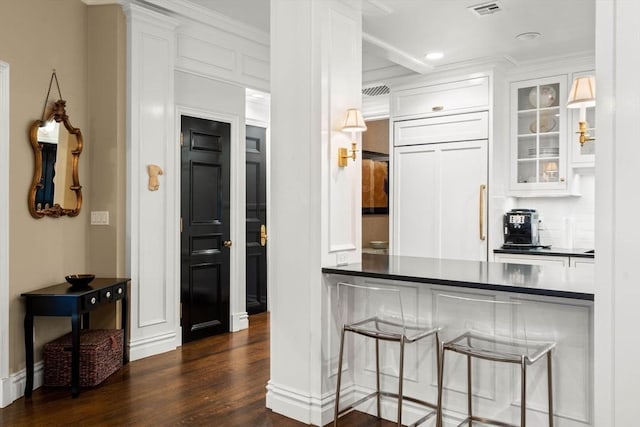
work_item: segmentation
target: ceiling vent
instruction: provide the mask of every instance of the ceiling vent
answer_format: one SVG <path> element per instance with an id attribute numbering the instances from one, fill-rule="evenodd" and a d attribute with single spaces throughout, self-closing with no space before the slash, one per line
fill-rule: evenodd
<path id="1" fill-rule="evenodd" d="M 498 1 L 491 2 L 468 7 L 468 9 L 475 15 L 481 17 L 494 14 L 498 12 L 503 10 Z"/>
<path id="2" fill-rule="evenodd" d="M 390 93 L 390 88 L 385 85 L 380 85 L 378 86 L 370 87 L 362 89 L 362 94 L 368 96 L 375 96 L 386 95 Z"/>

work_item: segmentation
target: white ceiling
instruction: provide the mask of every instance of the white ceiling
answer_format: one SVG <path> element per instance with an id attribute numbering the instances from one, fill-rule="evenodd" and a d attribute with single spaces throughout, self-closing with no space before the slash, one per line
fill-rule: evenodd
<path id="1" fill-rule="evenodd" d="M 390 78 L 480 62 L 501 61 L 515 65 L 547 58 L 574 56 L 593 54 L 595 39 L 595 0 L 496 0 L 502 10 L 491 15 L 480 17 L 469 11 L 468 7 L 490 2 L 479 0 L 363 0 L 363 82 L 381 82 Z M 193 2 L 263 31 L 269 32 L 269 0 L 190 0 Z M 523 32 L 539 32 L 542 36 L 536 40 L 520 41 L 514 37 Z M 424 60 L 424 55 L 432 50 L 443 51 L 445 58 L 435 61 Z"/>

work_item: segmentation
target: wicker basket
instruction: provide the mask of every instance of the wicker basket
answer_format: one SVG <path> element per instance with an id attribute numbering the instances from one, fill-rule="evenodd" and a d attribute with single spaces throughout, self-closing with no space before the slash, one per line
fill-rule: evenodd
<path id="1" fill-rule="evenodd" d="M 89 387 L 98 385 L 122 366 L 123 356 L 123 329 L 89 329 L 81 331 L 80 346 L 80 387 Z M 72 343 L 71 332 L 44 345 L 44 386 L 71 386 L 71 356 Z"/>

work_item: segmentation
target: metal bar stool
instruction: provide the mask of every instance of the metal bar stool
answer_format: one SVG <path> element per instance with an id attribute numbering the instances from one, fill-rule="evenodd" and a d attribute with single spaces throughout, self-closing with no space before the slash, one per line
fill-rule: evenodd
<path id="1" fill-rule="evenodd" d="M 523 317 L 516 320 L 520 327 L 517 332 L 511 331 L 512 337 L 500 336 L 494 331 L 480 330 L 476 328 L 479 324 L 473 324 L 467 320 L 467 330 L 458 334 L 452 339 L 444 341 L 442 345 L 439 368 L 438 391 L 438 405 L 440 409 L 438 416 L 438 425 L 442 427 L 442 402 L 444 378 L 444 366 L 445 356 L 448 351 L 465 355 L 467 359 L 467 417 L 458 426 L 467 425 L 472 426 L 474 421 L 487 424 L 505 427 L 516 427 L 516 425 L 497 420 L 474 415 L 472 404 L 472 357 L 490 361 L 516 364 L 520 365 L 521 389 L 520 427 L 526 427 L 526 403 L 527 367 L 547 356 L 548 426 L 553 427 L 552 362 L 552 351 L 555 346 L 555 342 L 527 340 Z M 472 298 L 440 294 L 438 298 L 453 300 L 458 313 L 468 313 L 488 312 L 484 310 L 478 310 L 478 306 L 489 304 L 493 306 L 504 305 L 510 310 L 512 319 L 518 316 L 513 314 L 518 311 L 523 303 L 515 301 L 501 301 Z M 448 324 L 448 329 L 456 329 Z"/>
<path id="2" fill-rule="evenodd" d="M 412 323 L 406 319 L 403 312 L 401 295 L 399 289 L 357 285 L 346 283 L 338 283 L 337 288 L 340 311 L 343 319 L 350 318 L 359 319 L 347 323 L 343 321 L 342 326 L 334 415 L 334 426 L 337 426 L 339 417 L 351 411 L 372 397 L 377 397 L 377 417 L 380 418 L 381 406 L 381 397 L 385 396 L 397 399 L 397 425 L 402 426 L 402 406 L 404 400 L 423 405 L 431 410 L 410 426 L 416 426 L 437 415 L 438 409 L 436 404 L 412 397 L 403 395 L 404 365 L 404 352 L 406 343 L 413 343 L 427 337 L 433 336 L 435 340 L 435 348 L 440 349 L 439 328 L 428 326 L 419 326 L 417 321 Z M 348 331 L 356 334 L 375 339 L 376 375 L 376 390 L 344 408 L 339 410 L 345 337 Z M 379 344 L 380 340 L 398 342 L 400 347 L 399 364 L 399 384 L 397 393 L 382 391 L 380 385 L 380 365 Z M 438 368 L 440 363 L 440 352 L 436 350 L 436 357 Z"/>

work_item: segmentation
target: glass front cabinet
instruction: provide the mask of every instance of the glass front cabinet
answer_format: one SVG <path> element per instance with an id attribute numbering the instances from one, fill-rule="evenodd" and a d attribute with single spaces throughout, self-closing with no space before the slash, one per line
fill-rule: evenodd
<path id="1" fill-rule="evenodd" d="M 567 75 L 553 77 L 514 82 L 511 85 L 511 127 L 510 136 L 511 168 L 510 189 L 514 196 L 558 195 L 569 191 L 567 151 Z"/>

